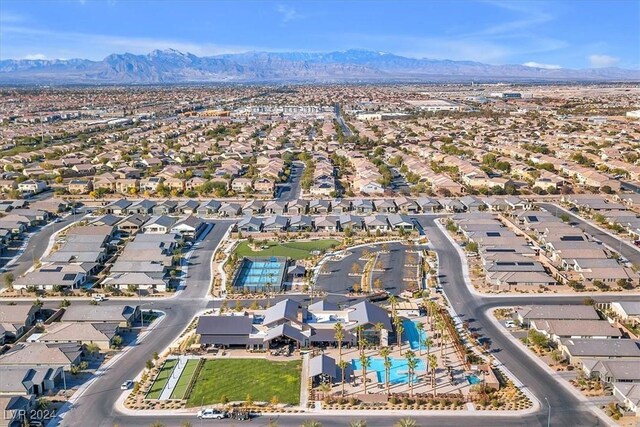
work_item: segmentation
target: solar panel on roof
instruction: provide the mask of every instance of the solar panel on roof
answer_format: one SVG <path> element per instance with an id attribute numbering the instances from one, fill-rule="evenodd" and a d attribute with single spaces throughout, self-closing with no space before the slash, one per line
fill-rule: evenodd
<path id="1" fill-rule="evenodd" d="M 63 280 L 67 281 L 68 280 L 74 280 L 76 275 L 72 273 L 67 273 L 63 275 Z"/>

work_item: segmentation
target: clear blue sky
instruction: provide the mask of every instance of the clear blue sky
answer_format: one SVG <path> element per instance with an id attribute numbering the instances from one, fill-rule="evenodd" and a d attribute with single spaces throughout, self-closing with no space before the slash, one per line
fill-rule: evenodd
<path id="1" fill-rule="evenodd" d="M 300 1 L 110 0 L 0 0 L 0 58 L 85 58 L 99 60 L 111 53 L 147 53 L 155 49 L 172 48 L 202 56 L 253 50 L 266 51 L 331 51 L 358 48 L 389 52 L 412 57 L 479 61 L 494 64 L 529 64 L 543 66 L 580 68 L 610 66 L 640 68 L 640 0 L 532 1 L 426 1 L 352 1 L 346 0 Z"/>

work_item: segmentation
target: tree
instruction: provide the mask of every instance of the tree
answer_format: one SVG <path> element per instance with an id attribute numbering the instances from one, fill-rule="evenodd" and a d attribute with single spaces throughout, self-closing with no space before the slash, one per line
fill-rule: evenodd
<path id="1" fill-rule="evenodd" d="M 253 398 L 251 394 L 247 394 L 245 398 L 245 405 L 249 407 L 253 405 L 254 401 L 253 402 Z"/>
<path id="2" fill-rule="evenodd" d="M 398 349 L 400 350 L 400 354 L 401 354 L 402 348 L 401 349 L 402 341 L 402 333 L 404 329 L 401 318 L 397 316 L 392 320 L 396 329 L 396 334 Z"/>
<path id="3" fill-rule="evenodd" d="M 64 299 L 59 303 L 59 307 L 61 308 L 65 308 L 71 305 L 71 302 L 69 300 L 65 299 Z"/>
<path id="4" fill-rule="evenodd" d="M 405 357 L 407 361 L 408 377 L 409 384 L 410 388 L 410 395 L 413 396 L 414 382 L 414 377 L 418 362 L 415 353 L 411 350 L 407 350 Z"/>
<path id="5" fill-rule="evenodd" d="M 385 387 L 388 395 L 389 392 L 390 380 L 389 382 L 390 371 L 392 364 L 390 359 L 391 349 L 388 347 L 382 347 L 379 351 L 380 356 L 383 358 L 383 362 L 385 369 Z"/>
<path id="6" fill-rule="evenodd" d="M 121 336 L 119 335 L 115 335 L 112 339 L 112 347 L 115 348 L 119 348 L 122 346 L 123 342 L 123 340 Z"/>
<path id="7" fill-rule="evenodd" d="M 363 352 L 361 353 L 360 359 L 362 370 L 362 377 L 364 389 L 364 394 L 368 393 L 367 392 L 367 369 L 370 365 L 370 360 L 368 356 Z"/>
<path id="8" fill-rule="evenodd" d="M 9 272 L 8 272 L 3 275 L 3 282 L 5 286 L 8 290 L 12 290 L 13 289 L 14 277 L 13 273 Z"/>
<path id="9" fill-rule="evenodd" d="M 150 370 L 155 366 L 152 360 L 147 360 L 146 365 L 146 367 L 149 371 Z"/>
<path id="10" fill-rule="evenodd" d="M 93 355 L 99 353 L 100 349 L 100 347 L 96 344 L 92 342 L 85 345 L 85 351 L 90 354 Z"/>
<path id="11" fill-rule="evenodd" d="M 422 338 L 424 334 L 424 323 L 420 322 L 419 321 L 416 325 L 419 335 L 419 340 L 422 341 Z M 422 356 L 422 345 L 420 345 L 420 356 Z"/>
<path id="12" fill-rule="evenodd" d="M 360 420 L 355 420 L 350 422 L 349 425 L 349 427 L 367 427 L 367 421 L 362 419 L 358 419 Z"/>
<path id="13" fill-rule="evenodd" d="M 360 274 L 360 266 L 358 264 L 354 263 L 351 268 L 351 273 L 355 275 L 358 274 Z"/>
<path id="14" fill-rule="evenodd" d="M 319 421 L 315 420 L 307 420 L 309 421 L 305 421 L 301 426 L 302 427 L 322 427 L 322 425 Z"/>
<path id="15" fill-rule="evenodd" d="M 338 343 L 339 353 L 339 360 L 342 361 L 342 345 L 344 338 L 344 331 L 343 327 L 341 323 L 336 323 L 334 326 L 334 337 L 337 343 Z"/>
<path id="16" fill-rule="evenodd" d="M 342 388 L 342 394 L 344 397 L 345 379 L 345 372 L 347 365 L 348 367 L 348 362 L 345 360 L 340 359 L 338 363 L 338 366 L 341 370 L 341 374 L 342 374 L 341 378 Z"/>
<path id="17" fill-rule="evenodd" d="M 151 422 L 150 427 L 166 427 L 166 425 L 158 421 L 156 421 L 152 423 Z"/>
<path id="18" fill-rule="evenodd" d="M 527 336 L 528 342 L 536 347 L 540 348 L 547 347 L 549 343 L 549 340 L 544 334 L 533 329 L 530 329 Z"/>
<path id="19" fill-rule="evenodd" d="M 428 362 L 430 370 L 432 375 L 432 379 L 434 390 L 434 397 L 437 393 L 437 388 L 436 371 L 437 367 L 438 367 L 436 355 L 432 354 L 431 353 L 428 357 Z"/>
<path id="20" fill-rule="evenodd" d="M 275 406 L 279 404 L 279 399 L 277 395 L 273 395 L 275 396 L 272 396 L 271 401 L 270 400 L 271 405 Z"/>

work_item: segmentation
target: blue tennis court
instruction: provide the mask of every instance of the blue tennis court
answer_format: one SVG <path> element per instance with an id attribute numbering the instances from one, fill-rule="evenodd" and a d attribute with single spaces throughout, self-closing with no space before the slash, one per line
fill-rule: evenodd
<path id="1" fill-rule="evenodd" d="M 248 290 L 253 292 L 258 291 L 264 291 L 269 287 L 273 290 L 279 290 L 282 284 L 287 263 L 285 259 L 277 257 L 267 257 L 263 258 L 244 258 L 241 266 L 234 280 L 234 287 Z"/>

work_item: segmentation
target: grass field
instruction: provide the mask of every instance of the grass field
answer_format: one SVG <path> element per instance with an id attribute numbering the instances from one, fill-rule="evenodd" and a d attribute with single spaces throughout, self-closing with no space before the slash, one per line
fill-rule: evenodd
<path id="1" fill-rule="evenodd" d="M 199 359 L 192 359 L 187 361 L 184 369 L 181 374 L 175 387 L 171 394 L 170 399 L 184 399 L 188 387 L 192 377 L 195 372 L 197 367 L 199 363 Z"/>
<path id="2" fill-rule="evenodd" d="M 146 397 L 148 399 L 159 399 L 160 396 L 177 362 L 177 359 L 167 359 L 162 367 L 151 388 Z"/>
<path id="3" fill-rule="evenodd" d="M 230 401 L 244 401 L 249 393 L 254 401 L 270 401 L 275 395 L 281 403 L 299 404 L 301 361 L 275 362 L 262 359 L 222 359 L 206 361 L 188 398 L 187 407 L 199 406 L 205 404 L 219 403 L 222 396 L 226 396 Z"/>
<path id="4" fill-rule="evenodd" d="M 285 243 L 269 242 L 262 243 L 261 246 L 268 246 L 268 249 L 264 249 L 257 251 L 253 251 L 249 246 L 248 242 L 244 241 L 239 244 L 235 251 L 239 257 L 268 256 L 275 256 L 286 257 L 297 260 L 307 258 L 311 256 L 311 252 L 325 250 L 342 243 L 332 239 L 309 241 L 300 242 L 294 241 Z"/>

